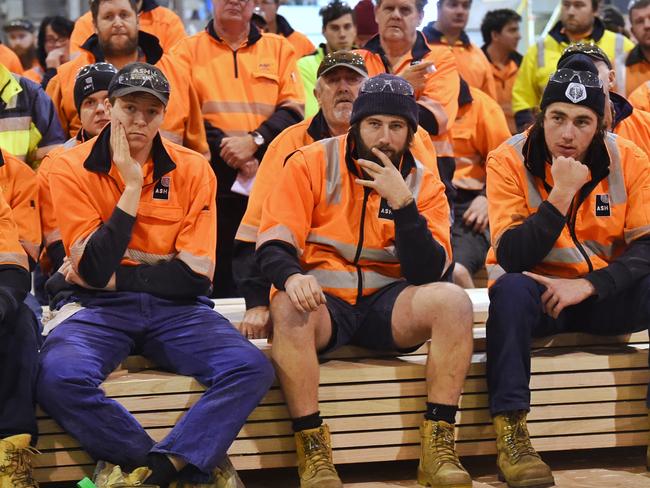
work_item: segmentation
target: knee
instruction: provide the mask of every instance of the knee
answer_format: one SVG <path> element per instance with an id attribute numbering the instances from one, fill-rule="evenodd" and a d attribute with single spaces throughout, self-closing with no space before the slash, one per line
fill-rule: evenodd
<path id="1" fill-rule="evenodd" d="M 457 333 L 471 333 L 473 325 L 473 306 L 468 294 L 460 286 L 450 283 L 440 282 L 430 285 L 426 285 L 423 290 L 425 294 L 420 302 L 422 305 L 421 310 L 430 321 L 432 316 L 442 320 L 436 320 L 434 326 L 439 331 L 441 327 Z"/>
<path id="2" fill-rule="evenodd" d="M 541 294 L 539 286 L 532 278 L 520 273 L 507 273 L 499 278 L 489 290 L 490 305 L 497 304 L 504 301 L 510 304 L 525 306 L 533 305 L 538 306 Z"/>
<path id="3" fill-rule="evenodd" d="M 271 317 L 273 324 L 274 335 L 278 334 L 282 335 L 293 332 L 300 327 L 303 331 L 308 321 L 308 314 L 301 312 L 296 308 L 286 292 L 281 291 L 277 293 L 271 300 L 270 309 Z"/>
<path id="4" fill-rule="evenodd" d="M 63 357 L 57 354 L 49 354 L 46 352 L 41 354 L 38 377 L 37 378 L 36 391 L 37 401 L 45 406 L 49 404 L 65 400 L 73 390 L 80 388 L 97 387 L 99 383 L 96 383 L 91 380 L 91 375 L 84 374 L 83 369 L 76 361 L 69 357 Z"/>

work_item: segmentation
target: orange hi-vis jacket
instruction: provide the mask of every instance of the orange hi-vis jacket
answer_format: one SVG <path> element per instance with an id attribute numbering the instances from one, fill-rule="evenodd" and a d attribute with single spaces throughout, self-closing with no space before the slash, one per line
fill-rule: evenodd
<path id="1" fill-rule="evenodd" d="M 459 77 L 454 56 L 443 46 L 428 46 L 422 33 L 418 32 L 415 43 L 410 54 L 403 57 L 398 65 L 391 67 L 381 46 L 379 34 L 375 36 L 366 43 L 363 49 L 357 51 L 364 59 L 370 77 L 383 73 L 390 73 L 399 75 L 411 66 L 423 62 L 432 62 L 436 70 L 428 76 L 424 89 L 420 92 L 416 92 L 417 103 L 431 114 L 435 120 L 434 127 L 428 124 L 421 109 L 420 125 L 431 134 L 432 140 L 436 149 L 438 157 L 453 157 L 453 149 L 449 132 L 455 120 L 458 111 Z"/>
<path id="2" fill-rule="evenodd" d="M 650 80 L 650 62 L 645 57 L 639 46 L 637 45 L 628 52 L 625 62 L 625 70 L 620 70 L 620 72 L 624 74 L 624 80 L 617 80 L 617 86 L 625 86 L 625 93 L 620 93 L 623 95 L 628 96 L 641 85 Z M 617 71 L 617 77 L 620 75 Z"/>
<path id="3" fill-rule="evenodd" d="M 347 135 L 319 141 L 298 150 L 287 160 L 276 186 L 264 203 L 257 244 L 258 262 L 274 242 L 295 249 L 302 271 L 317 278 L 324 291 L 353 304 L 361 297 L 374 293 L 381 288 L 404 278 L 401 261 L 404 257 L 396 243 L 396 212 L 408 212 L 419 224 L 424 219 L 424 235 L 443 257 L 438 276 L 430 281 L 438 280 L 451 261 L 451 249 L 449 237 L 449 209 L 441 180 L 406 151 L 399 169 L 415 199 L 413 204 L 394 212 L 379 195 L 354 182 L 362 174 L 353 154 L 352 142 Z M 272 280 L 275 286 L 284 286 L 284 281 L 280 283 Z M 426 239 L 415 239 L 420 243 Z"/>
<path id="4" fill-rule="evenodd" d="M 258 170 L 247 205 L 246 211 L 240 224 L 235 239 L 245 242 L 256 242 L 264 202 L 276 185 L 285 162 L 290 155 L 298 149 L 319 140 L 331 137 L 324 117 L 320 110 L 316 115 L 286 129 L 274 139 L 267 150 Z M 419 126 L 410 149 L 415 158 L 438 176 L 435 150 L 426 131 Z"/>
<path id="5" fill-rule="evenodd" d="M 635 108 L 650 112 L 650 79 L 636 88 L 627 98 L 628 102 Z"/>
<path id="6" fill-rule="evenodd" d="M 542 206 L 549 206 L 560 221 L 561 231 L 549 252 L 528 270 L 542 275 L 565 278 L 591 277 L 618 259 L 623 259 L 622 255 L 637 239 L 650 237 L 650 163 L 646 155 L 633 143 L 611 133 L 606 133 L 603 158 L 609 158 L 609 165 L 599 159 L 598 177 L 593 174 L 596 167 L 592 167 L 592 179 L 589 194 L 575 197 L 566 219 L 550 204 L 546 201 L 553 185 L 550 164 L 544 163 L 545 179 L 533 175 L 524 164 L 523 150 L 530 133 L 522 133 L 512 137 L 489 155 L 487 166 L 487 188 L 492 246 L 488 254 L 486 265 L 491 283 L 506 271 L 524 271 L 507 265 L 498 257 L 500 242 L 506 232 L 528 223 L 527 219 L 541 211 Z M 528 255 L 532 252 L 527 243 L 517 243 L 518 248 L 524 246 Z"/>
<path id="7" fill-rule="evenodd" d="M 296 66 L 297 59 L 293 47 L 284 37 L 275 34 L 259 33 L 252 25 L 248 39 L 235 51 L 217 37 L 212 21 L 206 30 L 183 40 L 173 49 L 172 54 L 177 61 L 177 66 L 191 81 L 196 90 L 205 121 L 224 132 L 228 136 L 241 136 L 257 129 L 279 108 L 291 109 L 299 114 L 304 114 L 304 94 Z"/>
<path id="8" fill-rule="evenodd" d="M 186 34 L 182 20 L 174 11 L 162 6 L 157 5 L 153 0 L 144 0 L 142 9 L 138 16 L 138 28 L 142 31 L 150 34 L 158 38 L 161 46 L 165 52 L 169 52 L 174 45 L 186 36 Z M 71 52 L 76 52 L 81 50 L 84 43 L 95 33 L 92 18 L 90 10 L 77 19 L 72 33 L 70 39 L 70 48 Z"/>
<path id="9" fill-rule="evenodd" d="M 214 273 L 216 237 L 216 179 L 206 159 L 194 152 L 158 136 L 153 141 L 152 156 L 143 166 L 144 181 L 136 218 L 131 231 L 130 240 L 121 261 L 121 266 L 153 265 L 179 260 L 197 275 L 211 281 Z M 66 254 L 77 268 L 90 239 L 112 216 L 125 188 L 123 180 L 110 155 L 110 123 L 97 137 L 61 153 L 52 160 L 49 176 L 50 188 L 56 215 L 66 217 L 57 219 Z"/>
<path id="10" fill-rule="evenodd" d="M 485 162 L 489 152 L 497 147 L 511 136 L 505 116 L 497 102 L 479 89 L 469 86 L 464 81 L 461 85 L 461 94 L 459 98 L 459 111 L 454 125 L 452 129 L 452 140 L 456 164 L 453 180 L 453 185 L 460 189 L 477 192 L 483 192 L 485 188 L 486 173 Z"/>
<path id="11" fill-rule="evenodd" d="M 27 165 L 19 159 L 1 149 L 0 154 L 0 187 L 5 200 L 11 208 L 12 215 L 18 230 L 18 240 L 31 260 L 36 263 L 39 257 L 41 241 L 41 231 L 38 206 L 38 189 L 35 172 Z M 7 237 L 3 233 L 3 240 Z"/>
<path id="12" fill-rule="evenodd" d="M 179 70 L 175 62 L 168 54 L 164 54 L 156 38 L 144 32 L 139 32 L 139 44 L 147 62 L 158 67 L 169 80 L 171 92 L 164 119 L 160 132 L 165 138 L 205 155 L 209 153 L 200 107 L 197 96 L 186 74 Z M 74 82 L 79 69 L 86 65 L 105 60 L 95 34 L 85 43 L 81 52 L 76 58 L 58 68 L 57 75 L 50 80 L 46 90 L 57 108 L 60 121 L 68 137 L 74 137 L 79 130 L 81 125 L 74 102 Z"/>
<path id="13" fill-rule="evenodd" d="M 299 59 L 304 56 L 314 53 L 316 48 L 306 35 L 293 29 L 287 20 L 282 15 L 276 15 L 276 21 L 278 30 L 277 34 L 286 38 L 294 48 L 298 60 Z"/>
<path id="14" fill-rule="evenodd" d="M 19 239 L 19 230 L 16 224 L 12 210 L 0 189 L 0 232 L 2 236 L 0 240 L 0 267 L 5 266 L 17 266 L 29 272 L 30 268 L 27 255 Z"/>
<path id="15" fill-rule="evenodd" d="M 20 61 L 18 57 L 10 48 L 5 45 L 0 43 L 0 64 L 4 65 L 10 72 L 17 74 L 22 74 L 24 70 Z"/>
<path id="16" fill-rule="evenodd" d="M 650 112 L 633 107 L 627 100 L 617 93 L 610 92 L 609 96 L 614 109 L 613 132 L 618 135 L 633 142 L 648 155 L 650 156 Z"/>
<path id="17" fill-rule="evenodd" d="M 517 133 L 517 129 L 512 106 L 512 91 L 519 69 L 523 56 L 517 52 L 512 52 L 508 64 L 502 68 L 495 64 L 490 60 L 486 46 L 483 46 L 482 49 L 491 65 L 496 88 L 496 99 L 505 114 L 511 133 L 513 134 Z"/>
<path id="18" fill-rule="evenodd" d="M 464 31 L 454 45 L 450 45 L 444 34 L 434 27 L 434 22 L 430 22 L 422 31 L 429 45 L 440 45 L 452 52 L 456 60 L 457 67 L 460 75 L 468 84 L 481 90 L 496 100 L 497 96 L 497 92 L 491 64 L 481 49 L 477 46 L 471 43 L 469 38 Z"/>

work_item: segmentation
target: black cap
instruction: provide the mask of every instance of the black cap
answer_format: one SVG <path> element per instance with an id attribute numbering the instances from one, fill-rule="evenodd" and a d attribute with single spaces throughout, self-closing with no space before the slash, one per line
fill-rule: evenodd
<path id="1" fill-rule="evenodd" d="M 563 52 L 557 63 L 557 67 L 567 59 L 577 54 L 582 54 L 587 56 L 596 61 L 602 61 L 606 63 L 609 69 L 612 69 L 612 64 L 607 54 L 598 46 L 592 43 L 575 43 L 568 46 Z"/>
<path id="2" fill-rule="evenodd" d="M 117 72 L 117 70 L 112 64 L 104 62 L 99 62 L 82 67 L 77 74 L 74 86 L 74 101 L 78 113 L 84 99 L 90 95 L 99 91 L 108 90 L 110 83 Z"/>
<path id="3" fill-rule="evenodd" d="M 334 69 L 341 67 L 346 67 L 358 73 L 367 78 L 368 76 L 368 72 L 363 57 L 358 54 L 351 51 L 343 50 L 339 50 L 339 51 L 328 53 L 321 62 L 317 71 L 317 79 Z"/>
<path id="4" fill-rule="evenodd" d="M 604 113 L 605 103 L 605 95 L 600 78 L 598 76 L 598 71 L 590 57 L 583 54 L 574 54 L 560 63 L 556 72 L 551 75 L 542 97 L 540 107 L 542 111 L 549 105 L 556 102 L 571 103 L 584 106 L 592 110 L 602 117 Z"/>
<path id="5" fill-rule="evenodd" d="M 23 18 L 18 18 L 12 20 L 5 24 L 3 28 L 5 32 L 12 30 L 24 30 L 33 33 L 34 31 L 34 25 L 29 19 Z"/>
<path id="6" fill-rule="evenodd" d="M 158 68 L 150 64 L 141 62 L 134 62 L 125 66 L 115 74 L 108 88 L 109 96 L 117 98 L 134 93 L 148 93 L 156 97 L 166 106 L 169 100 L 170 94 L 170 85 L 168 80 L 162 71 Z"/>
<path id="7" fill-rule="evenodd" d="M 418 106 L 416 102 L 412 85 L 404 79 L 395 75 L 383 73 L 364 81 L 359 90 L 358 96 L 354 102 L 350 122 L 354 124 L 371 115 L 392 115 L 404 117 L 414 133 L 417 129 L 419 117 Z"/>

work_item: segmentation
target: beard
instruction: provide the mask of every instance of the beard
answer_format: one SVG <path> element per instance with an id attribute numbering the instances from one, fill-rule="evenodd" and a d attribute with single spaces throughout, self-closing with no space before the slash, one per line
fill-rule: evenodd
<path id="1" fill-rule="evenodd" d="M 379 145 L 370 147 L 366 145 L 360 137 L 356 137 L 356 144 L 358 156 L 361 159 L 369 160 L 378 164 L 384 167 L 384 163 L 371 151 L 372 147 L 379 149 L 382 152 L 388 157 L 396 168 L 398 168 L 404 154 L 405 149 L 398 151 L 387 145 Z"/>
<path id="2" fill-rule="evenodd" d="M 126 41 L 118 44 L 117 46 L 112 40 L 110 35 L 106 39 L 101 39 L 100 46 L 105 57 L 111 57 L 128 56 L 133 54 L 137 51 L 138 45 L 138 39 L 137 34 L 133 37 L 128 37 Z"/>

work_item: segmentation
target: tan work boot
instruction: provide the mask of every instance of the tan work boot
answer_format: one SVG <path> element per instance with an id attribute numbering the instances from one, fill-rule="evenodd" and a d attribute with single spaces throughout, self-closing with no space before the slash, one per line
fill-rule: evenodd
<path id="1" fill-rule="evenodd" d="M 538 488 L 554 486 L 554 479 L 550 467 L 543 462 L 532 446 L 527 428 L 525 411 L 517 411 L 496 415 L 493 419 L 493 423 L 497 436 L 497 463 L 500 479 L 507 482 L 508 486 L 512 488 Z"/>
<path id="2" fill-rule="evenodd" d="M 214 471 L 214 480 L 210 483 L 195 483 L 178 480 L 170 484 L 170 488 L 245 488 L 245 486 L 227 455 L 222 462 L 217 467 Z"/>
<path id="3" fill-rule="evenodd" d="M 33 478 L 31 462 L 31 455 L 39 452 L 30 446 L 31 434 L 19 434 L 0 440 L 0 488 L 38 488 L 38 484 Z"/>
<path id="4" fill-rule="evenodd" d="M 455 450 L 454 429 L 453 425 L 443 421 L 424 420 L 420 427 L 421 447 L 420 462 L 418 468 L 418 481 L 420 485 L 438 488 L 472 488 L 472 483 L 471 477 L 463 467 Z"/>
<path id="5" fill-rule="evenodd" d="M 301 488 L 343 488 L 343 485 L 337 473 L 332 460 L 331 442 L 329 428 L 324 424 L 316 429 L 310 429 L 297 432 L 294 435 L 297 449 L 298 467 Z"/>
<path id="6" fill-rule="evenodd" d="M 139 467 L 129 474 L 124 473 L 120 466 L 106 462 L 100 461 L 95 470 L 94 483 L 97 488 L 130 488 L 134 487 L 145 488 L 160 488 L 156 485 L 148 484 L 144 482 L 152 473 L 150 469 L 146 467 Z"/>

